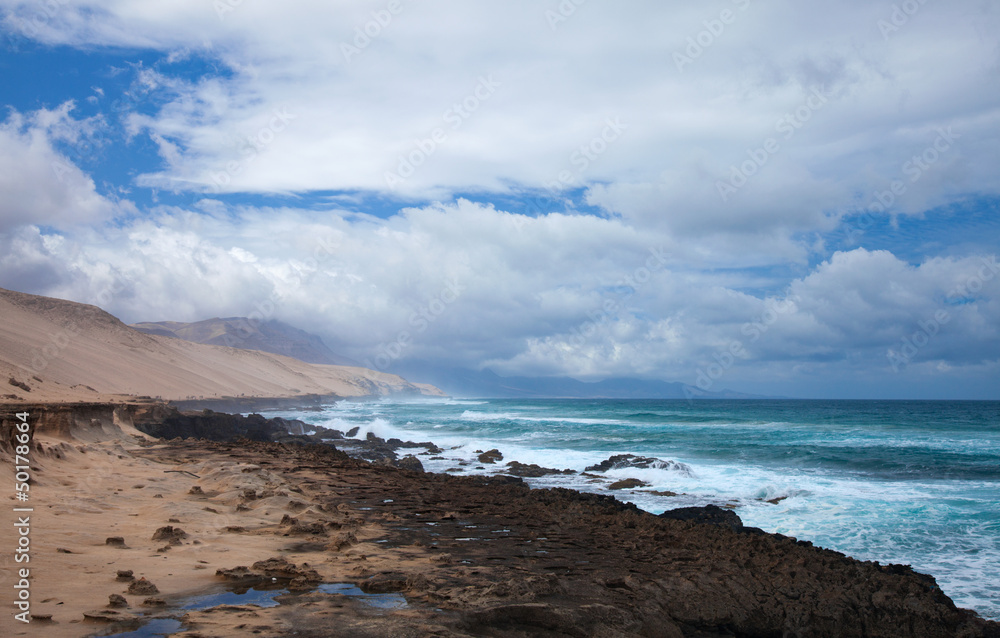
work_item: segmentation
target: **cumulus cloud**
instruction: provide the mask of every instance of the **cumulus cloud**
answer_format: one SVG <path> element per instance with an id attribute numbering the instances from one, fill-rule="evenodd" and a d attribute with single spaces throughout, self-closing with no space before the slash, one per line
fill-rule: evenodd
<path id="1" fill-rule="evenodd" d="M 27 114 L 11 111 L 0 127 L 0 232 L 30 223 L 54 226 L 102 221 L 111 217 L 116 209 L 115 204 L 98 193 L 93 180 L 70 159 L 56 148 L 56 143 L 78 144 L 93 136 L 99 124 L 92 119 L 77 120 L 72 117 L 73 103 L 68 102 L 53 110 L 43 109 Z"/>
<path id="2" fill-rule="evenodd" d="M 834 254 L 831 236 L 858 226 L 857 215 L 919 217 L 966 201 L 997 199 L 1000 120 L 997 56 L 1000 10 L 975 0 L 925 4 L 900 22 L 892 7 L 854 0 L 833 5 L 733 0 L 709 6 L 642 1 L 619 6 L 514 0 L 495 6 L 449 0 L 385 5 L 366 1 L 277 3 L 125 0 L 43 4 L 2 0 L 4 29 L 47 45 L 133 48 L 160 52 L 163 64 L 131 67 L 136 81 L 116 103 L 127 140 L 149 139 L 161 160 L 128 186 L 194 195 L 197 204 L 152 208 L 112 226 L 100 223 L 132 205 L 104 198 L 66 150 L 100 139 L 104 118 L 75 118 L 73 104 L 8 115 L 0 130 L 2 284 L 99 304 L 129 320 L 195 320 L 217 315 L 270 315 L 323 335 L 333 347 L 362 362 L 398 349 L 397 361 L 423 359 L 514 374 L 633 375 L 754 388 L 771 394 L 777 386 L 816 395 L 830 379 L 856 393 L 876 379 L 904 395 L 906 380 L 985 378 L 1000 362 L 994 239 L 983 237 L 930 253 L 874 249 L 866 236 Z M 311 208 L 232 204 L 244 195 L 313 196 Z M 384 219 L 362 213 L 371 202 L 395 212 Z M 96 87 L 94 109 L 117 97 Z M 342 205 L 315 206 L 319 193 Z M 185 60 L 215 68 L 193 72 Z"/>
<path id="3" fill-rule="evenodd" d="M 430 360 L 449 365 L 492 368 L 504 374 L 565 374 L 589 379 L 625 374 L 696 382 L 707 377 L 713 389 L 750 381 L 765 368 L 779 378 L 795 369 L 814 381 L 826 374 L 848 378 L 857 369 L 898 377 L 916 370 L 971 369 L 1000 362 L 1000 269 L 993 255 L 930 259 L 914 266 L 885 251 L 856 250 L 837 253 L 777 294 L 756 296 L 742 291 L 733 275 L 691 269 L 657 242 L 661 237 L 639 232 L 623 221 L 556 214 L 531 219 L 469 202 L 409 209 L 387 221 L 335 210 L 322 213 L 288 209 L 227 208 L 205 200 L 196 212 L 162 208 L 154 218 L 93 234 L 44 236 L 28 231 L 5 248 L 12 258 L 32 267 L 44 292 L 101 304 L 127 320 L 197 320 L 212 316 L 271 316 L 321 334 L 332 347 L 362 362 Z M 911 353 L 906 340 L 920 345 Z"/>
<path id="4" fill-rule="evenodd" d="M 293 7 L 253 3 L 153 2 L 123 1 L 63 5 L 39 25 L 29 26 L 32 3 L 8 2 L 7 24 L 45 42 L 78 45 L 144 46 L 208 57 L 223 62 L 232 73 L 199 81 L 164 80 L 164 107 L 132 123 L 159 143 L 166 166 L 140 180 L 150 186 L 210 192 L 299 192 L 315 190 L 370 190 L 406 197 L 443 197 L 456 192 L 591 187 L 591 202 L 637 220 L 696 232 L 717 220 L 786 228 L 826 228 L 843 212 L 867 207 L 875 191 L 888 189 L 909 159 L 933 145 L 938 127 L 953 127 L 960 140 L 898 200 L 902 212 L 919 212 L 944 200 L 942 189 L 996 193 L 1000 187 L 990 166 L 996 161 L 998 85 L 993 67 L 1000 15 L 974 0 L 927 6 L 889 32 L 879 25 L 892 20 L 892 7 L 860 2 L 816 7 L 788 1 L 769 3 L 730 2 L 714 7 L 680 7 L 654 2 L 633 3 L 628 10 L 592 3 L 572 11 L 521 0 L 494 7 L 448 2 L 403 6 L 397 14 L 370 2 L 300 3 Z M 717 191 L 771 137 L 778 146 L 726 202 Z M 626 126 L 612 142 L 600 141 L 609 120 Z"/>

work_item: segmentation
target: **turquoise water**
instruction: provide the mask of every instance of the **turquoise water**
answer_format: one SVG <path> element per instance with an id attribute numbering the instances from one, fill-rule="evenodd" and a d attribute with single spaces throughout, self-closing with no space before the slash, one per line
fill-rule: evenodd
<path id="1" fill-rule="evenodd" d="M 359 438 L 372 431 L 381 437 L 433 442 L 448 448 L 438 461 L 421 455 L 426 470 L 488 475 L 502 468 L 478 464 L 475 451 L 498 448 L 508 460 L 579 470 L 617 454 L 630 453 L 683 463 L 660 468 L 610 470 L 603 482 L 578 476 L 555 476 L 528 480 L 534 487 L 561 486 L 606 493 L 609 481 L 635 477 L 649 483 L 647 490 L 674 491 L 678 496 L 659 496 L 640 490 L 613 492 L 619 498 L 655 513 L 671 508 L 710 503 L 733 505 L 745 524 L 792 536 L 866 560 L 911 564 L 916 570 L 935 575 L 941 588 L 961 606 L 972 608 L 987 618 L 1000 619 L 1000 435 L 1000 402 L 580 400 L 442 400 L 415 402 L 338 403 L 318 412 L 280 412 L 275 414 L 345 431 L 360 426 Z"/>

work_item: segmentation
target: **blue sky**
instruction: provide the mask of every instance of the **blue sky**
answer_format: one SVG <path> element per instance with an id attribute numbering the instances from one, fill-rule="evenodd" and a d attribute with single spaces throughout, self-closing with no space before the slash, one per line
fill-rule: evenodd
<path id="1" fill-rule="evenodd" d="M 1000 6 L 968 0 L 944 4 L 845 2 L 833 6 L 730 0 L 698 4 L 637 2 L 626 10 L 594 3 L 513 1 L 500 6 L 456 2 L 303 2 L 289 8 L 231 1 L 0 2 L 0 286 L 98 304 L 128 322 L 252 315 L 280 319 L 321 335 L 333 348 L 360 361 L 490 368 L 501 374 L 655 378 L 761 394 L 845 398 L 1000 398 L 1000 273 L 996 273 L 1000 220 Z"/>

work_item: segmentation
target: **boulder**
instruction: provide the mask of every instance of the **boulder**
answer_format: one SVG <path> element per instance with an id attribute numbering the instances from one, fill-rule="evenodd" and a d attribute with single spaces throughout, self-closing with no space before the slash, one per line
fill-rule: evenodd
<path id="1" fill-rule="evenodd" d="M 743 526 L 742 519 L 733 511 L 710 504 L 703 507 L 691 507 L 668 510 L 659 515 L 662 518 L 688 521 L 696 523 L 722 526 L 735 530 L 741 530 Z"/>

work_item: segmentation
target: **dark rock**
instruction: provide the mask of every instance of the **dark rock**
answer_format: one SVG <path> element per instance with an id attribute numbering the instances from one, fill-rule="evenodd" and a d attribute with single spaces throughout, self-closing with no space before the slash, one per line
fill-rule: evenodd
<path id="1" fill-rule="evenodd" d="M 213 441 L 230 441 L 242 438 L 254 441 L 271 441 L 288 435 L 287 425 L 275 419 L 267 419 L 259 414 L 242 415 L 221 413 L 206 409 L 200 412 L 181 412 L 172 408 L 165 414 L 158 414 L 158 418 L 140 419 L 135 424 L 136 428 L 145 433 L 160 438 L 195 438 Z"/>
<path id="2" fill-rule="evenodd" d="M 216 570 L 216 576 L 229 581 L 241 581 L 262 580 L 262 576 L 251 572 L 249 568 L 245 566 L 237 566 L 237 567 L 226 569 L 221 568 Z"/>
<path id="3" fill-rule="evenodd" d="M 524 464 L 517 461 L 512 461 L 507 464 L 507 468 L 506 472 L 512 475 L 522 477 L 539 477 L 554 474 L 575 474 L 574 470 L 561 470 L 542 467 L 536 464 Z"/>
<path id="4" fill-rule="evenodd" d="M 351 531 L 339 532 L 327 545 L 326 548 L 331 551 L 340 551 L 345 548 L 355 544 L 358 542 L 355 533 Z"/>
<path id="5" fill-rule="evenodd" d="M 105 542 L 107 546 L 112 546 L 122 548 L 126 547 L 125 541 L 123 537 L 108 537 Z"/>
<path id="6" fill-rule="evenodd" d="M 84 619 L 106 622 L 122 622 L 133 621 L 137 618 L 134 615 L 112 609 L 101 609 L 83 612 Z"/>
<path id="7" fill-rule="evenodd" d="M 358 584 L 359 588 L 364 592 L 370 594 L 379 594 L 400 592 L 408 589 L 408 579 L 405 575 L 397 574 L 382 574 L 363 581 Z"/>
<path id="8" fill-rule="evenodd" d="M 325 536 L 328 532 L 327 528 L 324 524 L 319 522 L 303 523 L 297 521 L 292 524 L 288 532 L 291 535 L 321 535 Z"/>
<path id="9" fill-rule="evenodd" d="M 123 596 L 119 594 L 110 594 L 109 597 L 109 602 L 108 607 L 115 608 L 128 607 L 127 599 Z"/>
<path id="10" fill-rule="evenodd" d="M 694 522 L 694 523 L 716 525 L 726 527 L 735 530 L 743 529 L 742 519 L 733 511 L 710 504 L 703 507 L 691 507 L 668 510 L 659 515 L 662 518 Z"/>
<path id="11" fill-rule="evenodd" d="M 478 459 L 480 463 L 491 464 L 503 460 L 503 455 L 497 449 L 493 449 L 486 452 L 479 454 Z"/>
<path id="12" fill-rule="evenodd" d="M 542 631 L 548 634 L 568 636 L 581 636 L 588 635 L 578 628 L 579 619 L 574 610 L 561 608 L 545 603 L 526 603 L 500 606 L 473 612 L 474 626 L 520 630 L 517 635 L 535 635 Z"/>
<path id="13" fill-rule="evenodd" d="M 142 603 L 143 606 L 154 607 L 166 606 L 166 602 L 164 599 L 156 597 L 149 597 L 144 599 Z"/>
<path id="14" fill-rule="evenodd" d="M 670 460 L 666 461 L 649 457 L 642 457 L 630 454 L 612 456 L 598 464 L 586 467 L 584 472 L 604 472 L 614 469 L 633 468 L 652 469 L 665 469 L 679 472 L 687 476 L 691 476 L 691 468 L 685 464 Z"/>
<path id="15" fill-rule="evenodd" d="M 238 567 L 233 570 L 218 570 L 217 574 L 229 580 L 244 580 L 253 579 L 266 580 L 274 578 L 285 581 L 296 581 L 299 585 L 306 583 L 317 584 L 322 580 L 318 572 L 309 568 L 304 564 L 300 567 L 282 557 L 276 557 L 254 563 L 248 571 L 246 567 Z"/>
<path id="16" fill-rule="evenodd" d="M 140 580 L 132 582 L 129 586 L 127 593 L 131 595 L 150 595 L 159 593 L 158 588 L 152 583 L 143 577 Z"/>
<path id="17" fill-rule="evenodd" d="M 360 427 L 355 426 L 357 427 L 352 428 L 346 432 L 346 437 L 351 438 L 355 437 L 358 433 L 360 429 Z"/>
<path id="18" fill-rule="evenodd" d="M 151 540 L 157 541 L 166 540 L 173 542 L 178 541 L 174 544 L 179 544 L 179 540 L 188 536 L 182 529 L 171 526 L 165 526 L 157 529 L 154 533 Z"/>
<path id="19" fill-rule="evenodd" d="M 117 570 L 116 581 L 126 582 L 134 581 L 134 575 L 132 570 Z"/>
<path id="20" fill-rule="evenodd" d="M 392 465 L 398 468 L 418 472 L 424 472 L 424 469 L 419 459 L 413 455 L 408 455 L 393 462 Z"/>
<path id="21" fill-rule="evenodd" d="M 638 479 L 632 478 L 628 478 L 611 483 L 608 487 L 608 489 L 613 490 L 629 489 L 648 486 L 649 484 Z"/>

